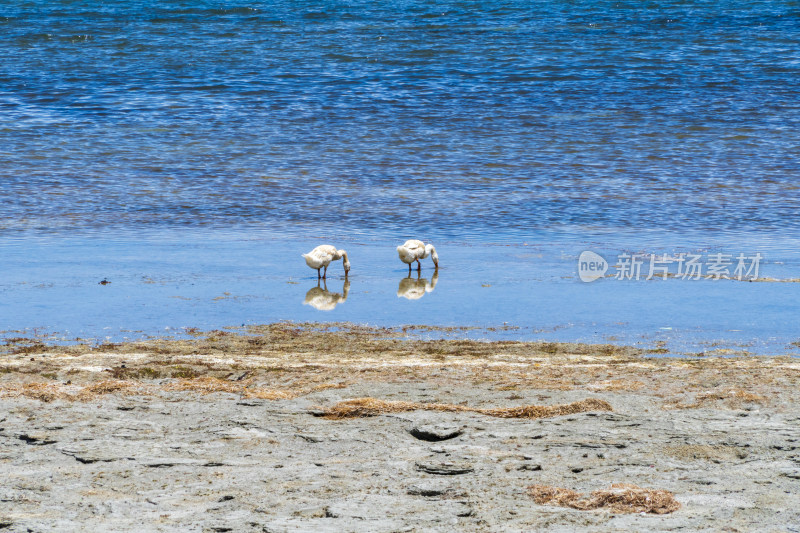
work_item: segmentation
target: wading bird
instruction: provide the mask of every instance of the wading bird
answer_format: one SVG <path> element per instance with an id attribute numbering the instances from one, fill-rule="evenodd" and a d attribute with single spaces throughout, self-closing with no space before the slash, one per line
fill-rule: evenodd
<path id="1" fill-rule="evenodd" d="M 431 255 L 436 270 L 438 267 L 438 255 L 433 245 L 429 244 L 425 245 L 422 241 L 416 240 L 408 240 L 403 245 L 396 247 L 400 260 L 409 265 L 409 273 L 411 270 L 411 265 L 415 260 L 418 266 L 417 271 L 421 270 L 421 266 L 420 259 L 424 259 Z"/>
<path id="2" fill-rule="evenodd" d="M 331 262 L 335 260 L 343 259 L 343 265 L 346 278 L 351 267 L 345 250 L 337 250 L 333 245 L 320 245 L 308 253 L 302 255 L 309 267 L 318 271 L 318 279 L 325 279 L 328 267 Z M 320 270 L 324 267 L 324 272 L 320 275 Z"/>

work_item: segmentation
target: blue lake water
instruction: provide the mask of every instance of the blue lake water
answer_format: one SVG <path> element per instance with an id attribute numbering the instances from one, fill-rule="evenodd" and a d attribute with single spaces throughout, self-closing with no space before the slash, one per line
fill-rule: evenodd
<path id="1" fill-rule="evenodd" d="M 697 280 L 577 280 L 577 261 L 582 250 L 596 250 L 613 265 L 619 254 L 763 254 L 762 277 L 800 279 L 800 80 L 799 2 L 588 2 L 518 1 L 282 2 L 136 1 L 117 3 L 61 0 L 0 6 L 0 330 L 44 330 L 64 336 L 125 337 L 282 320 L 349 320 L 383 325 L 424 324 L 519 328 L 474 335 L 643 343 L 665 342 L 676 352 L 739 346 L 758 353 L 791 353 L 798 338 L 799 284 Z M 340 265 L 331 266 L 327 295 L 298 255 L 325 241 L 347 248 L 354 266 L 345 301 Z M 393 248 L 408 237 L 435 242 L 443 263 L 434 287 L 429 262 L 419 282 L 408 281 Z"/>

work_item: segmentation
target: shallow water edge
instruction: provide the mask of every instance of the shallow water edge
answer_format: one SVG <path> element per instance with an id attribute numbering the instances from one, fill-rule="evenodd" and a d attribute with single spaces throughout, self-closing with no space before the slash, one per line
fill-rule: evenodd
<path id="1" fill-rule="evenodd" d="M 529 241 L 484 243 L 420 236 L 435 243 L 441 259 L 438 271 L 428 260 L 418 274 L 399 261 L 394 247 L 405 238 L 329 236 L 325 239 L 260 231 L 170 231 L 134 236 L 78 235 L 0 240 L 0 330 L 3 338 L 44 335 L 59 343 L 81 338 L 112 342 L 162 336 L 185 336 L 189 329 L 209 330 L 278 322 L 348 322 L 379 327 L 422 326 L 453 328 L 461 338 L 622 344 L 675 353 L 697 353 L 719 349 L 760 354 L 791 354 L 798 339 L 792 318 L 800 315 L 800 261 L 791 240 L 701 239 L 696 236 L 661 235 L 596 235 L 588 239 L 560 235 L 532 234 Z M 639 279 L 616 279 L 613 274 L 621 254 L 681 254 L 689 252 L 708 262 L 716 254 L 762 254 L 758 283 L 748 281 L 646 277 L 646 263 Z M 331 264 L 327 280 L 320 280 L 299 255 L 326 241 L 347 249 L 353 267 L 345 280 L 340 262 Z M 609 270 L 604 278 L 588 283 L 580 281 L 578 258 L 587 249 L 607 258 Z"/>

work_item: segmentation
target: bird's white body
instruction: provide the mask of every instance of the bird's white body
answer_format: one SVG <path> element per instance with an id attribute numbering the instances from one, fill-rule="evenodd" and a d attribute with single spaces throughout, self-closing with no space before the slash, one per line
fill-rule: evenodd
<path id="1" fill-rule="evenodd" d="M 333 245 L 320 245 L 308 253 L 302 255 L 309 267 L 318 271 L 318 278 L 320 275 L 320 269 L 325 268 L 325 274 L 320 277 L 325 278 L 328 267 L 332 261 L 342 259 L 346 277 L 350 269 L 350 263 L 348 259 L 346 251 L 342 250 L 337 250 Z"/>
<path id="2" fill-rule="evenodd" d="M 433 245 L 429 244 L 425 245 L 421 240 L 407 240 L 403 245 L 397 247 L 398 254 L 401 261 L 409 265 L 409 271 L 411 268 L 411 264 L 416 261 L 418 265 L 418 270 L 421 269 L 421 265 L 420 260 L 430 256 L 434 263 L 436 269 L 438 269 L 438 255 Z"/>

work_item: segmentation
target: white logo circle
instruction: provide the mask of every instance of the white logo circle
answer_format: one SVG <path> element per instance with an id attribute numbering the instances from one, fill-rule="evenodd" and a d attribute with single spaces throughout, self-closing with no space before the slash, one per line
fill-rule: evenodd
<path id="1" fill-rule="evenodd" d="M 608 269 L 608 263 L 603 257 L 596 253 L 588 250 L 581 253 L 578 260 L 578 273 L 582 282 L 591 282 L 603 277 Z"/>

